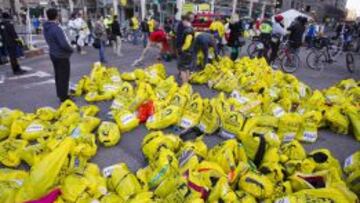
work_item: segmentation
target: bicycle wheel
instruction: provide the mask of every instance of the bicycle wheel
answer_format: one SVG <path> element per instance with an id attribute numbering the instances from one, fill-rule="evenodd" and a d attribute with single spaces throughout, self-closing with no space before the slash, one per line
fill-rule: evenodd
<path id="1" fill-rule="evenodd" d="M 281 67 L 284 71 L 284 72 L 288 73 L 292 73 L 296 71 L 300 66 L 301 63 L 300 58 L 297 54 L 293 53 L 289 53 L 285 55 L 284 55 L 283 59 L 282 57 Z"/>
<path id="2" fill-rule="evenodd" d="M 280 57 L 278 57 L 271 63 L 271 66 L 274 70 L 278 70 L 282 65 L 282 61 Z"/>
<path id="3" fill-rule="evenodd" d="M 324 53 L 312 50 L 308 55 L 306 59 L 307 65 L 309 68 L 315 70 L 320 71 L 318 70 L 323 70 L 324 67 L 326 62 L 326 57 Z"/>
<path id="4" fill-rule="evenodd" d="M 346 66 L 348 70 L 350 73 L 354 73 L 355 71 L 355 65 L 354 58 L 352 53 L 346 53 Z"/>

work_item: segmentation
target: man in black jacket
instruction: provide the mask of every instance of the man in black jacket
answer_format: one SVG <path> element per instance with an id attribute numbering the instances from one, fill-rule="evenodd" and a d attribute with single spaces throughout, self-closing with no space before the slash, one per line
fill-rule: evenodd
<path id="1" fill-rule="evenodd" d="M 26 73 L 26 71 L 21 69 L 17 59 L 17 53 L 16 55 L 17 46 L 19 46 L 21 41 L 19 39 L 14 27 L 10 20 L 12 19 L 8 13 L 3 13 L 2 16 L 3 20 L 0 24 L 0 30 L 1 38 L 4 43 L 4 47 L 6 51 L 7 51 L 9 56 L 12 69 L 14 74 L 16 75 L 20 75 Z"/>
<path id="2" fill-rule="evenodd" d="M 70 62 L 69 58 L 73 52 L 73 50 L 66 37 L 63 31 L 60 27 L 58 21 L 58 14 L 56 9 L 50 8 L 47 12 L 48 21 L 43 25 L 44 29 L 44 33 L 45 39 L 49 46 L 50 56 L 52 62 L 54 67 L 57 95 L 62 103 L 69 98 L 68 94 L 70 75 Z"/>
<path id="3" fill-rule="evenodd" d="M 308 21 L 306 17 L 304 17 L 300 16 L 296 18 L 295 23 L 294 21 L 288 29 L 287 29 L 290 33 L 289 35 L 290 47 L 296 51 L 301 47 L 303 39 L 303 36 L 306 29 L 306 25 L 307 21 Z"/>

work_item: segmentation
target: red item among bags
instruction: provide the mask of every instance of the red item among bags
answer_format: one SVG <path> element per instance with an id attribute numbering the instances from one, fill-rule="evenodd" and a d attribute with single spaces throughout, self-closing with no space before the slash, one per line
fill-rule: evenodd
<path id="1" fill-rule="evenodd" d="M 153 101 L 149 100 L 145 102 L 139 106 L 138 111 L 138 118 L 140 121 L 140 123 L 145 123 L 149 117 L 153 115 L 154 113 L 154 106 Z"/>
<path id="2" fill-rule="evenodd" d="M 51 203 L 55 202 L 57 198 L 61 195 L 61 190 L 58 188 L 57 188 L 53 190 L 45 196 L 37 200 L 28 201 L 25 203 Z"/>

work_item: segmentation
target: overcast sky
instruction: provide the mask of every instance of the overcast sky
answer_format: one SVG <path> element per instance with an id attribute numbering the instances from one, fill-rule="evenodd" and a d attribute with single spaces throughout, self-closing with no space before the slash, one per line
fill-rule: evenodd
<path id="1" fill-rule="evenodd" d="M 358 0 L 348 0 L 347 4 L 347 8 L 351 9 L 355 9 L 357 12 L 357 16 L 360 16 L 360 1 Z"/>

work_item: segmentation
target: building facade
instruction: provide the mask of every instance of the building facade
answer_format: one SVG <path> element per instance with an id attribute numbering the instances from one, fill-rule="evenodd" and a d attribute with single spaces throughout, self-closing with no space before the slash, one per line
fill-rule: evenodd
<path id="1" fill-rule="evenodd" d="M 291 9 L 295 9 L 305 13 L 313 15 L 317 20 L 323 20 L 331 18 L 337 19 L 346 17 L 346 6 L 347 0 L 283 0 L 282 11 L 285 11 Z"/>
<path id="2" fill-rule="evenodd" d="M 276 1 L 274 0 L 238 0 L 237 4 L 236 13 L 237 13 L 242 17 L 249 17 L 256 18 L 261 17 L 265 15 L 272 15 L 275 13 L 275 9 Z M 215 3 L 215 12 L 217 12 L 226 15 L 230 15 L 232 11 L 233 0 L 216 0 Z"/>

